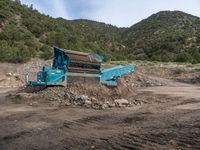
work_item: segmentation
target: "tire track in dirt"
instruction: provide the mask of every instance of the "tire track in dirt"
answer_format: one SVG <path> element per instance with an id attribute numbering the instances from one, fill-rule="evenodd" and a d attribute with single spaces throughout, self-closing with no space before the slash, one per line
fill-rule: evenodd
<path id="1" fill-rule="evenodd" d="M 4 108 L 10 108 L 11 114 L 15 114 L 16 115 L 11 115 L 4 119 L 1 127 L 7 129 L 10 127 L 16 127 L 16 131 L 9 132 L 7 135 L 0 137 L 0 147 L 3 149 L 13 148 L 14 149 L 53 149 L 117 149 L 181 149 L 200 149 L 200 122 L 199 115 L 200 111 L 199 109 L 191 110 L 186 110 L 174 109 L 175 106 L 185 104 L 196 103 L 199 101 L 194 99 L 191 102 L 190 100 L 171 98 L 153 93 L 148 92 L 142 95 L 137 96 L 147 102 L 138 109 L 125 108 L 100 111 L 76 108 L 55 109 L 48 109 L 40 107 L 36 109 L 28 109 L 28 111 L 19 111 L 19 110 L 23 109 L 27 110 L 27 108 L 20 104 L 17 110 L 14 105 L 5 106 Z M 46 126 L 40 129 L 38 127 L 25 130 L 18 128 L 21 124 L 31 121 L 34 122 L 39 121 L 47 123 L 50 126 Z M 16 118 L 19 120 L 20 124 L 6 124 Z M 30 115 L 26 114 L 29 112 Z"/>

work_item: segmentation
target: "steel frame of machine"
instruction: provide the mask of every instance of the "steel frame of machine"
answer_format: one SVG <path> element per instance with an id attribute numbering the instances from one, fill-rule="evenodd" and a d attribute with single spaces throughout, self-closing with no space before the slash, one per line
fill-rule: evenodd
<path id="1" fill-rule="evenodd" d="M 101 69 L 101 62 L 103 61 L 103 57 L 97 54 L 91 53 L 86 53 L 68 50 L 64 50 L 56 47 L 54 47 L 54 57 L 52 66 L 44 66 L 42 70 L 43 71 L 38 72 L 37 75 L 37 79 L 34 81 L 28 81 L 27 84 L 29 86 L 39 86 L 60 85 L 65 85 L 66 87 L 67 80 L 69 76 L 85 77 L 90 78 L 94 78 L 92 77 L 99 78 L 100 83 L 110 86 L 117 86 L 117 79 L 127 74 L 133 73 L 135 70 L 135 65 L 131 64 L 127 66 L 120 65 L 105 69 Z"/>

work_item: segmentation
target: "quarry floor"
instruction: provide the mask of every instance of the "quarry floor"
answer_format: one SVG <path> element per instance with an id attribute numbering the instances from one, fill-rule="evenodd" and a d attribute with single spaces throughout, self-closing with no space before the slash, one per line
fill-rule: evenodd
<path id="1" fill-rule="evenodd" d="M 86 108 L 75 106 L 64 107 L 42 106 L 31 106 L 20 102 L 14 103 L 6 98 L 6 93 L 10 89 L 0 89 L 0 150 L 48 150 L 81 149 L 200 149 L 200 93 L 200 89 L 197 85 L 185 84 L 167 80 L 170 84 L 163 86 L 138 88 L 136 92 L 147 99 L 149 103 L 134 107 L 120 108 L 116 108 L 101 110 L 88 109 Z"/>

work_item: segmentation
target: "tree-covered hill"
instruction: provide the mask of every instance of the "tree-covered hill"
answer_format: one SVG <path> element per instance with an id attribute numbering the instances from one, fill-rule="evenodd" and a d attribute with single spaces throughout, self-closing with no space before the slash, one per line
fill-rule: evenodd
<path id="1" fill-rule="evenodd" d="M 40 57 L 46 59 L 50 58 L 52 55 L 52 46 L 57 46 L 63 48 L 84 51 L 92 51 L 97 52 L 105 56 L 107 60 L 116 60 L 139 59 L 163 61 L 184 61 L 196 63 L 200 61 L 200 18 L 182 12 L 174 11 L 175 12 L 165 11 L 157 13 L 129 28 L 118 28 L 114 26 L 103 23 L 87 20 L 67 20 L 60 18 L 55 19 L 49 16 L 42 14 L 30 7 L 21 4 L 19 0 L 0 0 L 0 61 L 13 62 L 22 62 L 27 61 L 31 58 L 36 57 Z"/>
<path id="2" fill-rule="evenodd" d="M 155 14 L 131 27 L 123 33 L 123 38 L 127 44 L 128 50 L 132 58 L 139 59 L 163 61 L 191 62 L 195 63 L 200 62 L 200 18 L 178 11 L 172 11 L 174 12 L 167 11 L 163 11 Z"/>
<path id="3" fill-rule="evenodd" d="M 86 20 L 77 20 L 71 21 L 60 18 L 55 19 L 49 16 L 44 15 L 33 9 L 27 6 L 20 4 L 20 1 L 5 0 L 1 0 L 0 3 L 0 59 L 1 61 L 16 62 L 22 62 L 28 60 L 32 57 L 41 57 L 46 59 L 50 57 L 52 49 L 51 50 L 50 46 L 57 46 L 62 48 L 79 50 L 84 51 L 94 51 L 106 56 L 106 58 L 117 59 L 123 59 L 124 54 L 117 53 L 123 49 L 123 45 L 121 44 L 120 35 L 121 30 L 116 27 L 102 23 Z"/>

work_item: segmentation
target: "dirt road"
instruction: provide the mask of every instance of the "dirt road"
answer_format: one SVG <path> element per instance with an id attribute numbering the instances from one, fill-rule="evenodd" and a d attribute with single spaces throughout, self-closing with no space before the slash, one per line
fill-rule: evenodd
<path id="1" fill-rule="evenodd" d="M 5 98 L 5 94 L 0 91 L 0 149 L 3 150 L 11 149 L 22 150 L 28 150 L 73 149 L 200 149 L 200 96 L 199 87 L 192 85 L 176 83 L 172 85 L 157 87 L 141 88 L 137 91 L 138 98 L 142 98 L 150 102 L 143 105 L 129 108 L 118 108 L 103 110 L 96 110 L 70 106 L 66 107 L 29 106 L 19 102 L 15 103 Z"/>

